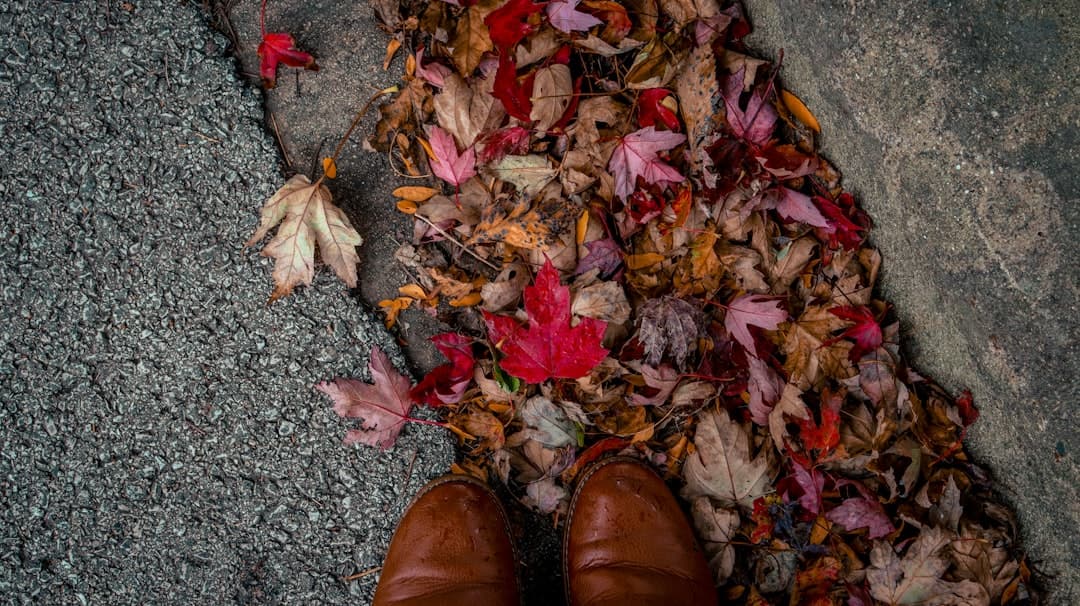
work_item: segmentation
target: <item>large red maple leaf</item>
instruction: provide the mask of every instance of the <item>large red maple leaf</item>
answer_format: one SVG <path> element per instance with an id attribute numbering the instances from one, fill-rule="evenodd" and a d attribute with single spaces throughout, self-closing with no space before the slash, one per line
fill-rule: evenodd
<path id="1" fill-rule="evenodd" d="M 533 285 L 525 288 L 524 302 L 529 321 L 528 326 L 521 326 L 511 318 L 484 312 L 490 338 L 505 355 L 500 364 L 504 371 L 529 383 L 540 383 L 550 378 L 576 379 L 586 375 L 609 354 L 600 344 L 606 328 L 606 322 L 591 318 L 582 318 L 577 326 L 571 326 L 570 289 L 561 285 L 558 272 L 549 260 L 538 273 Z"/>

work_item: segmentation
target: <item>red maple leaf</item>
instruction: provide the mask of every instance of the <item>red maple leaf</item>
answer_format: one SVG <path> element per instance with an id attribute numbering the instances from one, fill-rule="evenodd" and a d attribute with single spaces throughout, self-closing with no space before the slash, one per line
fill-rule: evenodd
<path id="1" fill-rule="evenodd" d="M 431 340 L 439 351 L 448 359 L 449 363 L 437 367 L 427 374 L 420 383 L 411 390 L 410 395 L 414 401 L 435 407 L 459 402 L 472 379 L 475 362 L 471 347 L 473 340 L 455 333 L 443 333 L 432 337 Z"/>
<path id="2" fill-rule="evenodd" d="M 509 115 L 526 123 L 532 122 L 530 116 L 532 108 L 531 97 L 535 72 L 530 72 L 526 77 L 519 79 L 516 72 L 516 64 L 513 58 L 505 54 L 499 57 L 499 62 L 494 81 L 492 95 L 500 101 Z"/>
<path id="3" fill-rule="evenodd" d="M 265 17 L 266 1 L 264 0 L 261 7 L 260 16 L 260 27 L 262 40 L 257 49 L 257 54 L 260 59 L 260 74 L 265 89 L 273 89 L 276 85 L 276 73 L 279 63 L 292 67 L 299 67 L 318 72 L 318 67 L 313 56 L 296 48 L 296 42 L 291 34 L 282 32 L 268 33 L 265 26 Z"/>
<path id="4" fill-rule="evenodd" d="M 503 370 L 530 383 L 540 383 L 550 378 L 579 378 L 589 373 L 609 352 L 600 345 L 607 322 L 591 318 L 582 318 L 577 326 L 571 326 L 570 289 L 561 285 L 558 272 L 549 259 L 538 273 L 533 285 L 525 288 L 524 294 L 525 308 L 530 321 L 527 327 L 520 326 L 511 318 L 484 312 L 490 340 L 496 344 L 505 356 L 500 363 Z"/>
<path id="5" fill-rule="evenodd" d="M 501 7 L 491 12 L 484 20 L 489 29 L 490 38 L 495 46 L 500 50 L 502 55 L 510 54 L 512 47 L 525 37 L 535 31 L 538 26 L 528 22 L 529 17 L 544 9 L 547 3 L 534 3 L 530 0 L 511 0 Z"/>
<path id="6" fill-rule="evenodd" d="M 260 61 L 260 74 L 265 89 L 273 89 L 276 85 L 276 73 L 279 63 L 292 67 L 300 67 L 317 72 L 319 68 L 312 55 L 297 49 L 295 40 L 290 34 L 282 32 L 264 34 L 257 51 Z"/>
<path id="7" fill-rule="evenodd" d="M 851 362 L 858 362 L 864 354 L 875 350 L 882 344 L 883 338 L 881 328 L 870 309 L 865 306 L 854 307 L 850 306 L 829 309 L 831 314 L 842 319 L 855 322 L 855 324 L 836 337 L 823 342 L 822 347 L 831 345 L 846 337 L 856 341 L 849 354 Z"/>
<path id="8" fill-rule="evenodd" d="M 813 461 L 821 461 L 827 458 L 840 442 L 840 411 L 843 400 L 843 394 L 839 393 L 834 394 L 826 388 L 822 393 L 820 415 L 821 419 L 819 423 L 814 420 L 812 416 L 805 419 L 799 418 L 794 419 L 800 428 L 799 437 L 805 452 L 811 455 Z M 795 453 L 792 457 L 804 465 L 810 465 L 810 459 L 803 454 Z"/>

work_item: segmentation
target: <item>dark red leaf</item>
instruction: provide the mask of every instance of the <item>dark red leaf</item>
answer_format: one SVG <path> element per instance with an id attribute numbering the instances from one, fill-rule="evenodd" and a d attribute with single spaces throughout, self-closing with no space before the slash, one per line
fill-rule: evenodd
<path id="1" fill-rule="evenodd" d="M 523 79 L 517 77 L 516 64 L 513 58 L 505 54 L 500 56 L 492 93 L 503 105 L 509 115 L 526 123 L 531 122 L 530 116 L 532 108 L 531 97 L 535 72 L 531 72 Z"/>
<path id="2" fill-rule="evenodd" d="M 472 379 L 475 362 L 471 348 L 472 340 L 456 333 L 444 333 L 431 337 L 432 342 L 450 362 L 434 369 L 425 376 L 422 381 L 411 390 L 410 395 L 417 402 L 435 407 L 459 402 Z"/>
<path id="3" fill-rule="evenodd" d="M 480 154 L 480 161 L 485 164 L 496 163 L 507 155 L 524 155 L 528 153 L 530 132 L 528 129 L 518 126 L 513 126 L 491 132 L 483 140 L 483 149 Z"/>
<path id="4" fill-rule="evenodd" d="M 857 249 L 865 239 L 867 230 L 872 226 L 869 216 L 856 206 L 854 198 L 851 194 L 844 192 L 834 201 L 821 196 L 815 196 L 813 200 L 830 225 L 824 228 L 818 228 L 817 233 L 819 238 L 829 243 L 829 247 L 833 249 L 841 247 L 847 250 Z"/>
<path id="5" fill-rule="evenodd" d="M 292 67 L 299 67 L 317 72 L 319 68 L 311 54 L 297 50 L 295 40 L 292 35 L 282 32 L 276 33 L 266 33 L 257 49 L 257 53 L 260 59 L 260 74 L 265 88 L 270 89 L 276 87 L 276 73 L 279 63 Z"/>
<path id="6" fill-rule="evenodd" d="M 621 247 L 611 238 L 601 240 L 586 242 L 585 246 L 589 253 L 583 258 L 579 259 L 574 275 L 581 275 L 595 268 L 600 270 L 600 278 L 611 279 L 619 270 L 623 263 L 623 255 Z"/>

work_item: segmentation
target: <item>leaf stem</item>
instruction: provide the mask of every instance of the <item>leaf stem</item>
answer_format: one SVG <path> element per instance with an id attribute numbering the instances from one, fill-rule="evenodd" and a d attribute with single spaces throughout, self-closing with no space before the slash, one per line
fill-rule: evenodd
<path id="1" fill-rule="evenodd" d="M 265 16 L 266 10 L 267 0 L 262 0 L 261 4 L 260 13 L 260 28 L 261 36 L 265 39 L 267 32 L 265 25 Z"/>
<path id="2" fill-rule="evenodd" d="M 331 162 L 335 164 L 349 138 L 359 123 L 376 100 L 383 95 L 392 93 L 398 90 L 397 86 L 393 85 L 378 92 L 370 98 L 368 102 L 358 111 L 344 135 L 339 142 L 331 158 Z"/>
<path id="3" fill-rule="evenodd" d="M 500 271 L 500 268 L 477 254 L 468 247 L 453 236 L 426 218 L 414 213 L 413 217 L 421 220 L 451 242 L 459 246 L 468 254 L 488 267 L 495 271 Z"/>

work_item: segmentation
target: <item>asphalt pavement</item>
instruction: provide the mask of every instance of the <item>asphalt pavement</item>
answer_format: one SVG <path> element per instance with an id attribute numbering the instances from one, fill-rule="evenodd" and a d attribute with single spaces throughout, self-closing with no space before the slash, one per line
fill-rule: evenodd
<path id="1" fill-rule="evenodd" d="M 453 455 L 449 437 L 435 428 L 407 427 L 392 451 L 343 447 L 345 427 L 311 385 L 337 375 L 364 376 L 369 348 L 380 345 L 405 369 L 393 337 L 326 271 L 295 296 L 268 307 L 270 264 L 242 245 L 253 230 L 261 203 L 283 180 L 276 147 L 264 128 L 261 98 L 239 79 L 224 38 L 212 32 L 198 4 L 150 0 L 134 2 L 0 2 L 0 310 L 0 604 L 368 604 L 377 575 L 341 580 L 379 565 L 397 519 L 420 484 L 446 470 Z"/>

